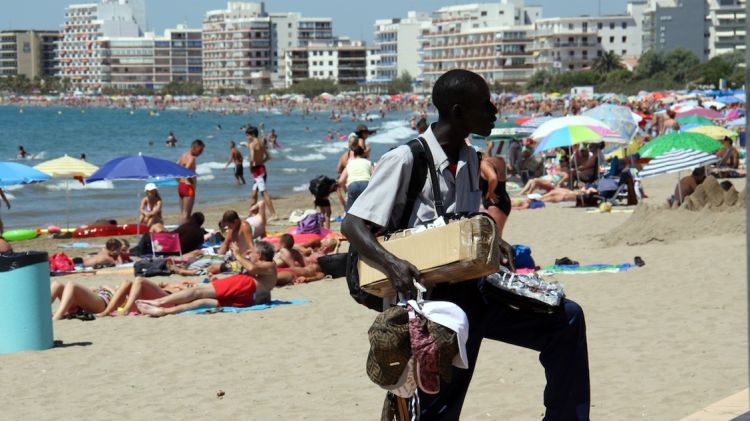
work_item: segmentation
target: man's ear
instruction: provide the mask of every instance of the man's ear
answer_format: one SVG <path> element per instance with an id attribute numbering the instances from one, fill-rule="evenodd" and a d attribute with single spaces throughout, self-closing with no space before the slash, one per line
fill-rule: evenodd
<path id="1" fill-rule="evenodd" d="M 459 119 L 461 118 L 463 114 L 463 110 L 460 104 L 454 104 L 451 108 L 451 116 Z"/>

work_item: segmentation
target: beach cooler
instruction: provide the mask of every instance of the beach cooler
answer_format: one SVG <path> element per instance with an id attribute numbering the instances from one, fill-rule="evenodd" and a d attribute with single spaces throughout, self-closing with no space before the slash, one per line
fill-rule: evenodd
<path id="1" fill-rule="evenodd" d="M 44 252 L 33 252 L 0 254 L 0 354 L 31 350 L 41 350 L 53 348 L 53 340 L 52 317 L 50 302 L 50 283 L 48 254 Z"/>

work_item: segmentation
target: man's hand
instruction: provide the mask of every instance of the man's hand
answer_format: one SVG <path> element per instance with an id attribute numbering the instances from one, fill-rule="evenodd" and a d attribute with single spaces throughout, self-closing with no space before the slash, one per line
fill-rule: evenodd
<path id="1" fill-rule="evenodd" d="M 500 244 L 501 264 L 507 267 L 512 271 L 515 272 L 514 257 L 514 252 L 513 248 L 509 243 L 502 239 L 500 239 Z"/>
<path id="2" fill-rule="evenodd" d="M 241 252 L 240 251 L 239 246 L 237 242 L 231 242 L 230 245 L 230 250 L 232 251 L 233 257 L 234 255 L 236 259 L 237 256 L 242 256 Z"/>
<path id="3" fill-rule="evenodd" d="M 416 298 L 416 289 L 414 285 L 414 280 L 421 282 L 422 280 L 422 276 L 418 269 L 412 264 L 407 261 L 400 259 L 395 259 L 387 268 L 387 275 L 393 286 L 398 292 L 402 294 L 408 299 Z"/>

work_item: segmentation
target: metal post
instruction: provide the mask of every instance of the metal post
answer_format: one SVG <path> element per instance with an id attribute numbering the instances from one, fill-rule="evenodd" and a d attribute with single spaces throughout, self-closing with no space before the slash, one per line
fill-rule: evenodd
<path id="1" fill-rule="evenodd" d="M 747 63 L 750 63 L 750 36 L 746 36 L 745 41 L 746 47 L 745 51 L 746 56 L 745 65 L 745 94 L 750 87 L 750 70 Z M 748 328 L 749 326 L 748 335 L 750 339 L 750 270 L 748 270 L 748 289 Z M 748 269 L 750 269 L 750 249 L 746 249 L 746 263 Z M 750 223 L 750 212 L 746 211 L 746 228 Z M 746 2 L 745 6 L 746 8 L 746 15 L 750 13 L 750 2 Z M 750 125 L 746 121 L 745 130 L 746 136 L 750 129 Z M 749 106 L 748 108 L 747 100 L 745 103 L 746 119 L 747 120 Z M 750 158 L 746 155 L 746 169 L 750 162 Z M 747 232 L 747 239 L 750 240 L 750 232 Z M 750 363 L 750 351 L 747 358 Z M 746 199 L 747 203 L 745 205 L 750 204 L 750 200 Z M 748 179 L 746 175 L 746 184 Z M 746 141 L 746 149 L 747 147 L 747 139 Z"/>

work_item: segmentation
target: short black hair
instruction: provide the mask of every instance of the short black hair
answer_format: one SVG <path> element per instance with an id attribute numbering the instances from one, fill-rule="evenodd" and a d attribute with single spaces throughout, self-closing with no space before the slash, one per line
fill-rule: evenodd
<path id="1" fill-rule="evenodd" d="M 258 130 L 255 126 L 249 125 L 248 125 L 245 130 L 245 134 L 247 135 L 251 135 L 257 137 L 259 134 Z"/>
<path id="2" fill-rule="evenodd" d="M 432 94 L 432 101 L 438 111 L 439 118 L 446 118 L 452 106 L 456 104 L 467 104 L 475 101 L 482 90 L 488 90 L 487 82 L 479 75 L 473 72 L 463 69 L 455 69 L 447 72 L 440 76 L 433 87 Z"/>
<path id="3" fill-rule="evenodd" d="M 202 226 L 205 221 L 205 217 L 203 213 L 201 212 L 195 212 L 191 214 L 190 219 L 193 222 L 199 226 Z"/>
<path id="4" fill-rule="evenodd" d="M 269 243 L 264 241 L 260 241 L 255 246 L 261 257 L 262 261 L 272 261 L 274 257 L 275 251 L 273 246 Z"/>
<path id="5" fill-rule="evenodd" d="M 294 245 L 295 244 L 293 236 L 287 233 L 286 233 L 281 236 L 279 241 L 280 245 L 288 249 L 291 249 Z"/>
<path id="6" fill-rule="evenodd" d="M 195 139 L 191 144 L 191 146 L 196 147 L 194 146 L 198 146 L 202 148 L 206 147 L 205 146 L 205 143 L 200 139 Z"/>
<path id="7" fill-rule="evenodd" d="M 705 167 L 698 167 L 693 170 L 692 173 L 693 176 L 701 177 L 706 175 Z"/>

